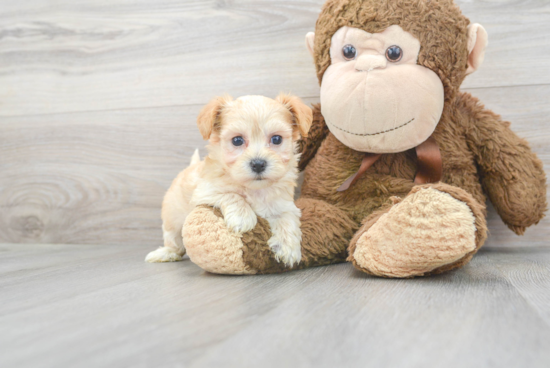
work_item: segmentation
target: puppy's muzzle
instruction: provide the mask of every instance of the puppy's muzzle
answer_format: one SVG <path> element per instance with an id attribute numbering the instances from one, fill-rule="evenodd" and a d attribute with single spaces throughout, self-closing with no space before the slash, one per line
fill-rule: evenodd
<path id="1" fill-rule="evenodd" d="M 260 174 L 264 172 L 267 166 L 267 164 L 266 160 L 260 159 L 255 159 L 251 161 L 250 164 L 252 171 L 258 174 Z"/>

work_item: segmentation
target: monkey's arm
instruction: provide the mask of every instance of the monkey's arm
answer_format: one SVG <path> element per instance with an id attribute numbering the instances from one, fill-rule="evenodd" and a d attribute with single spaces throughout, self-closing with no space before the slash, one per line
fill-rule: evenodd
<path id="1" fill-rule="evenodd" d="M 501 218 L 507 226 L 517 234 L 522 235 L 527 227 L 538 223 L 543 217 L 547 207 L 546 194 L 546 177 L 542 163 L 531 150 L 527 141 L 518 137 L 509 127 L 510 123 L 502 120 L 499 116 L 483 107 L 478 99 L 464 93 L 460 98 L 459 107 L 466 122 L 466 137 L 470 149 L 475 155 L 481 177 L 483 187 Z"/>
<path id="2" fill-rule="evenodd" d="M 299 151 L 301 154 L 299 165 L 299 170 L 303 171 L 309 162 L 315 155 L 318 149 L 328 134 L 329 130 L 320 111 L 320 104 L 316 104 L 312 106 L 313 112 L 313 120 L 307 138 L 302 138 L 298 143 Z"/>

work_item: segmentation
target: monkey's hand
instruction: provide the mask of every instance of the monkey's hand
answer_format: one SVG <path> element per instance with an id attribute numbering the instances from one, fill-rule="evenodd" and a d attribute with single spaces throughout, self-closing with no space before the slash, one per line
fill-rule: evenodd
<path id="1" fill-rule="evenodd" d="M 313 120 L 307 138 L 303 138 L 298 141 L 298 150 L 300 154 L 299 170 L 303 171 L 314 156 L 316 155 L 317 151 L 328 134 L 329 130 L 320 111 L 320 104 L 316 104 L 312 106 L 313 114 Z"/>
<path id="2" fill-rule="evenodd" d="M 498 213 L 507 226 L 518 235 L 522 235 L 527 227 L 538 223 L 543 217 L 547 207 L 546 192 L 546 177 L 542 163 L 531 150 L 528 143 L 516 135 L 509 127 L 510 123 L 502 121 L 499 116 L 490 111 L 483 108 L 478 100 L 464 93 L 463 100 L 467 102 L 462 106 L 468 109 L 469 121 L 466 133 L 469 147 L 475 156 L 480 174 L 483 187 Z"/>
<path id="3" fill-rule="evenodd" d="M 523 235 L 527 227 L 538 223 L 543 217 L 547 207 L 545 178 L 540 161 L 533 156 L 531 160 L 527 160 L 528 157 L 523 157 L 523 160 L 518 160 L 517 165 L 523 164 L 525 166 L 522 170 L 512 166 L 511 171 L 497 172 L 487 173 L 481 182 L 497 212 L 508 227 L 518 235 Z"/>

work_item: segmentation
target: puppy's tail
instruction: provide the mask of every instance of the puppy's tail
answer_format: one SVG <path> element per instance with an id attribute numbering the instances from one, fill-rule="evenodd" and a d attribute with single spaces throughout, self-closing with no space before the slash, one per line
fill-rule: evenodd
<path id="1" fill-rule="evenodd" d="M 200 158 L 199 151 L 197 148 L 191 158 L 190 165 L 192 165 L 196 164 L 200 162 Z"/>

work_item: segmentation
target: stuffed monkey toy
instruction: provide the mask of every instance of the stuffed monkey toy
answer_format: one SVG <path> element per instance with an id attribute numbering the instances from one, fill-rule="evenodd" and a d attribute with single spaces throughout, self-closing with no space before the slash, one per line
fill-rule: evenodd
<path id="1" fill-rule="evenodd" d="M 308 136 L 300 142 L 301 157 L 300 168 L 305 173 L 301 196 L 295 203 L 301 209 L 302 261 L 291 269 L 276 261 L 267 244 L 270 234 L 269 224 L 261 218 L 253 231 L 240 235 L 228 231 L 219 210 L 203 206 L 195 209 L 186 221 L 183 232 L 188 255 L 192 261 L 207 271 L 225 274 L 249 274 L 272 273 L 349 261 L 360 271 L 382 277 L 406 278 L 441 273 L 467 264 L 487 239 L 486 202 L 488 198 L 506 225 L 519 236 L 526 228 L 540 221 L 546 209 L 546 180 L 541 161 L 531 152 L 528 143 L 509 130 L 510 124 L 482 105 L 479 100 L 459 88 L 465 77 L 482 65 L 488 35 L 480 24 L 471 24 L 451 0 L 328 0 L 323 7 L 313 32 L 306 35 L 306 43 L 313 57 L 321 89 L 320 105 L 314 106 L 314 121 Z"/>

